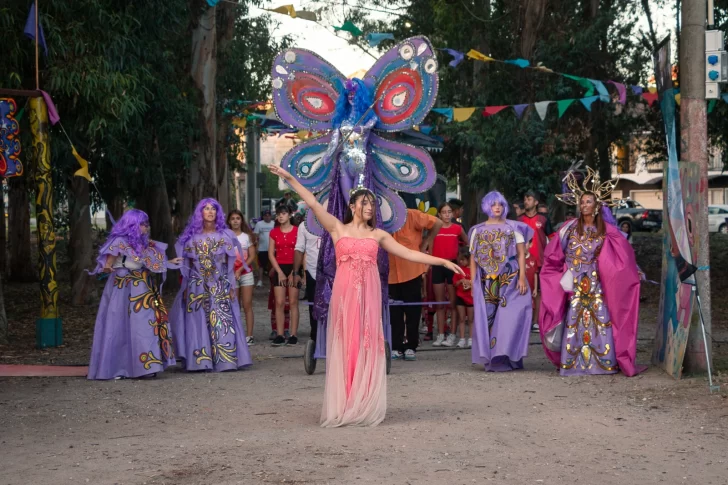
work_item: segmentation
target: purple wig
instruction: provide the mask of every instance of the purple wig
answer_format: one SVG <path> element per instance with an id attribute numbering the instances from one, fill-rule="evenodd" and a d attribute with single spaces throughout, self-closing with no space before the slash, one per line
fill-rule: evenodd
<path id="1" fill-rule="evenodd" d="M 149 225 L 148 215 L 143 211 L 135 209 L 130 209 L 122 215 L 122 216 L 114 225 L 107 240 L 107 243 L 117 238 L 124 238 L 133 249 L 137 256 L 141 256 L 143 252 L 149 245 L 149 239 L 148 234 L 141 233 L 141 225 Z M 101 247 L 106 247 L 106 243 Z"/>
<path id="2" fill-rule="evenodd" d="M 198 203 L 188 221 L 187 225 L 183 231 L 179 238 L 178 243 L 183 246 L 195 235 L 201 233 L 203 229 L 203 211 L 206 205 L 212 205 L 216 210 L 215 230 L 218 232 L 224 232 L 227 228 L 224 211 L 218 201 L 212 198 L 207 198 L 202 200 Z"/>
<path id="3" fill-rule="evenodd" d="M 355 78 L 339 84 L 339 96 L 336 104 L 335 113 L 332 122 L 333 126 L 337 128 L 345 121 L 351 118 L 355 122 L 359 120 L 369 108 L 373 101 L 373 96 L 371 91 L 361 79 Z M 364 124 L 371 119 L 375 115 L 373 110 L 370 110 L 366 117 L 361 120 L 360 124 Z M 350 105 L 348 101 L 348 94 L 354 91 L 354 103 Z"/>
<path id="4" fill-rule="evenodd" d="M 494 217 L 491 208 L 494 204 L 498 203 L 502 205 L 503 209 L 503 213 L 501 217 L 506 220 L 508 213 L 509 209 L 509 205 L 502 194 L 497 191 L 492 191 L 487 194 L 483 197 L 481 204 L 481 210 L 490 218 Z"/>

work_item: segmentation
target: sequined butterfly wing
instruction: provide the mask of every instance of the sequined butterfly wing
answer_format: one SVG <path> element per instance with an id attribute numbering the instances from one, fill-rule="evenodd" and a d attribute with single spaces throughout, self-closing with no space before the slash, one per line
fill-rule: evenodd
<path id="1" fill-rule="evenodd" d="M 379 131 L 394 132 L 408 129 L 422 122 L 434 104 L 437 96 L 438 87 L 437 62 L 434 49 L 426 37 L 419 36 L 406 39 L 384 54 L 365 75 L 364 80 L 374 93 L 375 100 L 374 109 L 378 119 L 375 129 Z M 435 184 L 436 176 L 433 160 L 425 150 L 386 139 L 373 133 L 369 140 L 368 155 L 373 167 L 374 184 L 381 209 L 384 229 L 394 233 L 404 224 L 406 217 L 406 204 L 396 192 L 418 193 L 425 192 Z"/>
<path id="2" fill-rule="evenodd" d="M 292 48 L 280 52 L 274 60 L 272 68 L 272 90 L 274 109 L 278 118 L 288 126 L 315 131 L 332 130 L 332 119 L 334 115 L 339 94 L 337 86 L 346 79 L 336 68 L 317 55 L 307 50 Z"/>
<path id="3" fill-rule="evenodd" d="M 372 133 L 369 140 L 368 155 L 368 162 L 372 164 L 375 192 L 379 199 L 383 228 L 388 232 L 393 233 L 400 229 L 406 218 L 406 204 L 396 192 L 417 193 L 425 192 L 433 186 L 437 176 L 432 159 L 427 151 L 413 146 L 389 140 Z"/>
<path id="4" fill-rule="evenodd" d="M 374 129 L 391 132 L 404 130 L 421 123 L 434 105 L 437 97 L 439 80 L 438 75 L 438 65 L 434 49 L 429 40 L 422 35 L 404 40 L 388 51 L 370 68 L 363 80 L 372 89 L 376 101 L 374 109 L 379 120 Z"/>

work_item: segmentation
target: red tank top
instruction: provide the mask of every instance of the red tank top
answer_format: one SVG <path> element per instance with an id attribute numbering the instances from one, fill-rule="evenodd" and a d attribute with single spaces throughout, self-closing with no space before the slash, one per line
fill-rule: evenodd
<path id="1" fill-rule="evenodd" d="M 432 252 L 433 256 L 453 261 L 457 258 L 459 245 L 460 236 L 463 231 L 463 227 L 456 223 L 452 223 L 450 227 L 442 227 L 437 234 L 434 239 L 433 251 Z"/>

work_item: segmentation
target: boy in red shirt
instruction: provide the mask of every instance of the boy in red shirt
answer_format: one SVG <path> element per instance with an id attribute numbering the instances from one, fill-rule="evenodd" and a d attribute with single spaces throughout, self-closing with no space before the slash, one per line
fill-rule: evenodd
<path id="1" fill-rule="evenodd" d="M 466 275 L 453 274 L 453 284 L 456 289 L 456 305 L 459 318 L 459 331 L 460 339 L 457 345 L 458 348 L 472 348 L 472 339 L 474 312 L 472 290 L 472 280 L 470 268 L 470 254 L 467 247 L 463 247 L 459 251 L 457 262 Z M 466 315 L 470 331 L 470 338 L 465 341 L 465 323 Z"/>

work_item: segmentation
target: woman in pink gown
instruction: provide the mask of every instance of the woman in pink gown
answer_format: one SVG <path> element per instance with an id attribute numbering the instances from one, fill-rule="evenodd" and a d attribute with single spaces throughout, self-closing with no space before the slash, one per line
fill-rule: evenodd
<path id="1" fill-rule="evenodd" d="M 376 227 L 375 194 L 360 186 L 350 192 L 349 207 L 343 223 L 326 211 L 311 192 L 304 188 L 290 173 L 278 166 L 270 166 L 271 173 L 280 177 L 306 202 L 324 228 L 330 233 L 335 245 L 337 265 L 329 309 L 326 351 L 327 355 L 324 401 L 321 419 L 321 427 L 358 426 L 375 426 L 384 420 L 386 409 L 386 362 L 382 318 L 381 284 L 377 266 L 377 252 L 380 246 L 391 254 L 418 263 L 443 266 L 462 275 L 462 270 L 452 262 L 407 249 L 395 241 L 390 234 Z"/>

